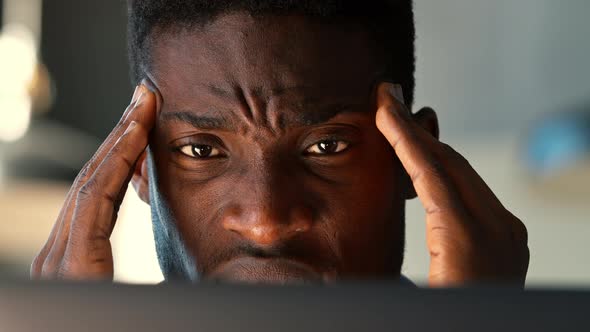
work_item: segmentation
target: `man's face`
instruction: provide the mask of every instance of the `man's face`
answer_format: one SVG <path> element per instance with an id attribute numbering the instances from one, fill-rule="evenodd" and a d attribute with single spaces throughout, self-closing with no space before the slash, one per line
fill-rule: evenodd
<path id="1" fill-rule="evenodd" d="M 368 34 L 359 26 L 322 24 L 297 16 L 268 16 L 257 18 L 238 13 L 220 17 L 202 28 L 165 32 L 154 39 L 150 76 L 162 96 L 161 108 L 151 142 L 156 189 L 150 198 L 166 208 L 160 219 L 167 238 L 180 238 L 183 246 L 175 246 L 175 254 L 189 256 L 195 273 L 206 279 L 281 283 L 312 280 L 323 281 L 346 278 L 395 278 L 399 276 L 403 252 L 403 213 L 407 182 L 393 151 L 375 125 L 374 83 L 384 69 Z"/>

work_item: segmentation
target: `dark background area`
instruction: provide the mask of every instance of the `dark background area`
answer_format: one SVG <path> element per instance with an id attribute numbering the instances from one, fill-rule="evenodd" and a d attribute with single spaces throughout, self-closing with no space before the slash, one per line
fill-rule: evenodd
<path id="1" fill-rule="evenodd" d="M 54 101 L 47 113 L 34 114 L 28 134 L 12 146 L 4 146 L 7 155 L 4 172 L 12 178 L 72 181 L 86 161 L 90 159 L 100 144 L 112 129 L 129 102 L 133 89 L 130 83 L 126 44 L 126 0 L 105 1 L 53 0 L 43 2 L 42 15 L 42 30 L 39 54 L 51 77 Z"/>
<path id="2" fill-rule="evenodd" d="M 42 58 L 49 70 L 55 83 L 56 94 L 55 102 L 47 116 L 66 125 L 83 131 L 100 139 L 105 138 L 124 110 L 132 93 L 126 55 L 126 1 L 110 1 L 52 0 L 43 2 L 43 15 L 41 51 Z"/>

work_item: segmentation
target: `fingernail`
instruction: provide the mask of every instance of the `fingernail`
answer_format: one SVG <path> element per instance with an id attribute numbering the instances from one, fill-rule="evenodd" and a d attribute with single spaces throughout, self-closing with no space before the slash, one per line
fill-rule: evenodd
<path id="1" fill-rule="evenodd" d="M 146 93 L 147 89 L 142 83 L 138 88 L 138 96 L 136 101 L 134 105 L 134 107 L 136 107 L 140 105 Z"/>
<path id="2" fill-rule="evenodd" d="M 131 121 L 131 122 L 127 128 L 124 134 L 126 134 L 130 132 L 136 127 L 137 123 L 136 121 Z"/>
<path id="3" fill-rule="evenodd" d="M 402 86 L 399 84 L 391 84 L 390 88 L 390 92 L 392 96 L 398 100 L 398 102 L 399 102 L 405 105 L 405 101 L 404 99 Z"/>
<path id="4" fill-rule="evenodd" d="M 131 102 L 131 104 L 135 103 L 136 99 L 137 99 L 140 86 L 141 85 L 137 85 L 134 90 Z"/>

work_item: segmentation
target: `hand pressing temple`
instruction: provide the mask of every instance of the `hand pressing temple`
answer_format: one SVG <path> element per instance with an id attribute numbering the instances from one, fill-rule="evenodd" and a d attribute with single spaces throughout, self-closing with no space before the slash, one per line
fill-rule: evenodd
<path id="1" fill-rule="evenodd" d="M 415 118 L 435 116 L 431 109 L 424 109 L 414 115 L 404 106 L 402 89 L 399 85 L 384 83 L 378 88 L 378 98 L 379 108 L 376 115 L 377 126 L 390 143 L 410 177 L 416 192 L 426 212 L 426 224 L 427 244 L 431 259 L 429 277 L 429 283 L 433 286 L 445 286 L 484 282 L 516 282 L 524 286 L 529 260 L 529 252 L 527 244 L 527 230 L 523 223 L 505 208 L 464 157 L 449 146 L 440 142 L 416 122 Z"/>
<path id="2" fill-rule="evenodd" d="M 84 167 L 73 184 L 47 242 L 34 261 L 31 268 L 31 277 L 35 279 L 113 279 L 113 259 L 110 241 L 110 237 L 116 222 L 118 211 L 137 162 L 144 152 L 148 143 L 148 134 L 154 124 L 156 113 L 156 102 L 154 94 L 143 85 L 136 89 L 131 102 L 120 121 L 92 158 Z"/>

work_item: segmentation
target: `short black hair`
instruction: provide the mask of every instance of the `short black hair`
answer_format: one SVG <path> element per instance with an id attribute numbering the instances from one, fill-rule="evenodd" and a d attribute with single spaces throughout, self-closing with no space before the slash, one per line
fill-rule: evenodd
<path id="1" fill-rule="evenodd" d="M 168 31 L 178 28 L 202 27 L 224 13 L 240 11 L 254 15 L 275 15 L 298 14 L 328 21 L 343 20 L 362 23 L 375 34 L 376 39 L 383 48 L 386 55 L 391 60 L 387 65 L 387 77 L 402 84 L 405 99 L 408 105 L 412 105 L 415 85 L 415 32 L 412 0 L 378 0 L 374 1 L 342 0 L 144 0 L 128 0 L 128 47 L 132 80 L 135 85 L 145 77 L 144 69 L 149 65 L 149 43 L 155 31 Z"/>

